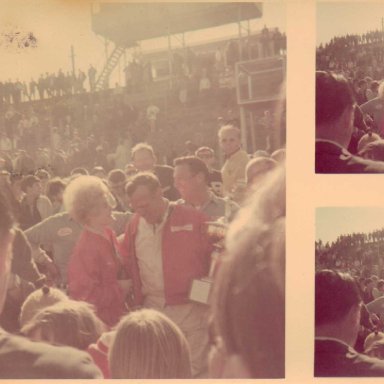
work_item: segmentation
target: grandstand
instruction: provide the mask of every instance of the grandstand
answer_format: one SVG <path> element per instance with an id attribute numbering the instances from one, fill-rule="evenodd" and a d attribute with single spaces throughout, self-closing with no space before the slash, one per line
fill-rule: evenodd
<path id="1" fill-rule="evenodd" d="M 250 153 L 258 149 L 277 149 L 285 143 L 285 129 L 283 120 L 276 131 L 269 130 L 273 124 L 264 122 L 265 112 L 275 110 L 283 98 L 280 93 L 285 76 L 285 36 L 277 29 L 251 31 L 248 19 L 261 17 L 263 10 L 262 3 L 192 3 L 187 6 L 174 3 L 160 6 L 150 3 L 108 4 L 95 5 L 92 9 L 92 28 L 95 34 L 101 35 L 115 46 L 106 61 L 103 69 L 98 72 L 92 92 L 86 81 L 73 77 L 67 89 L 55 89 L 55 78 L 46 80 L 49 84 L 41 97 L 32 97 L 25 84 L 20 84 L 7 94 L 3 86 L 0 91 L 1 126 L 3 131 L 11 140 L 13 148 L 23 148 L 32 151 L 44 146 L 53 148 L 53 131 L 59 132 L 67 143 L 65 150 L 77 140 L 84 140 L 92 133 L 107 151 L 113 151 L 120 139 L 128 133 L 134 142 L 146 140 L 156 147 L 160 159 L 169 163 L 175 155 L 183 152 L 185 140 L 191 140 L 197 145 L 208 145 L 216 149 L 219 121 L 237 121 L 243 131 L 243 144 Z M 188 46 L 183 38 L 181 47 L 171 46 L 172 40 L 188 31 L 221 25 L 230 22 L 238 23 L 239 34 Z M 128 64 L 125 53 L 133 51 L 138 42 L 158 36 L 169 36 L 169 45 L 167 49 L 145 52 Z M 23 117 L 38 117 L 41 140 L 30 140 L 29 128 L 25 129 L 18 127 Z M 126 78 L 123 86 L 109 84 L 111 73 L 125 60 Z M 151 132 L 148 123 L 147 110 L 152 104 L 159 108 L 155 131 Z M 249 91 L 245 98 L 241 91 L 245 79 Z"/>

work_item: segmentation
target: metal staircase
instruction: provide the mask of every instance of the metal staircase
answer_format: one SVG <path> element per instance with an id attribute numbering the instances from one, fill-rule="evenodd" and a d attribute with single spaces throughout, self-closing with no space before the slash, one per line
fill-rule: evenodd
<path id="1" fill-rule="evenodd" d="M 108 58 L 108 59 L 104 67 L 96 81 L 95 88 L 96 92 L 97 91 L 108 88 L 108 86 L 109 78 L 113 70 L 114 70 L 125 50 L 125 48 L 121 46 L 116 46 Z"/>

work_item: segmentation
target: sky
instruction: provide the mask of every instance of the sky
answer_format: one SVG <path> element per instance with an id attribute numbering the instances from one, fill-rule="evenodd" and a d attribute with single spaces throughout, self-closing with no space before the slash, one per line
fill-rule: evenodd
<path id="1" fill-rule="evenodd" d="M 367 233 L 373 230 L 384 228 L 384 207 L 322 207 L 316 209 L 316 240 L 320 239 L 324 242 L 333 242 L 340 234 L 349 234 L 355 232 Z"/>
<path id="2" fill-rule="evenodd" d="M 74 46 L 76 68 L 86 71 L 91 63 L 100 71 L 105 61 L 105 47 L 103 38 L 94 34 L 91 29 L 91 6 L 92 0 L 0 0 L 0 81 L 17 79 L 29 81 L 31 77 L 37 78 L 41 73 L 50 72 L 57 72 L 60 68 L 65 72 L 72 70 L 70 54 L 71 45 Z M 261 30 L 265 24 L 269 27 L 279 27 L 280 31 L 285 31 L 285 4 L 273 1 L 264 3 L 264 18 L 252 22 L 252 30 Z M 17 49 L 15 42 L 9 43 L 9 32 L 19 31 L 21 36 L 27 36 L 31 31 L 37 39 L 36 48 Z M 225 36 L 238 33 L 237 24 L 232 24 L 220 28 L 216 28 L 209 32 L 210 36 Z M 187 33 L 185 41 L 199 41 L 207 35 L 207 31 Z M 142 44 L 143 49 L 150 49 L 156 47 L 167 46 L 167 39 L 163 38 L 150 44 L 146 43 Z"/>
<path id="3" fill-rule="evenodd" d="M 329 42 L 334 36 L 342 36 L 348 34 L 359 34 L 364 33 L 370 30 L 382 29 L 382 17 L 384 17 L 384 2 L 366 2 L 358 2 L 319 2 L 317 5 L 317 44 Z"/>

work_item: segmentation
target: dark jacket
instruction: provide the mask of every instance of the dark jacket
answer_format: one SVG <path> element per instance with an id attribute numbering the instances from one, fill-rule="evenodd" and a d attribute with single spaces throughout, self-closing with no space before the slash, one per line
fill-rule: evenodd
<path id="1" fill-rule="evenodd" d="M 28 339 L 10 334 L 0 329 L 0 379 L 89 379 L 102 378 L 102 374 L 94 364 L 88 354 L 70 347 L 58 347 L 43 343 L 29 341 Z"/>
<path id="2" fill-rule="evenodd" d="M 379 377 L 384 376 L 384 361 L 361 354 L 357 352 L 351 347 L 336 340 L 327 339 L 323 340 L 315 339 L 315 377 Z"/>
<path id="3" fill-rule="evenodd" d="M 330 142 L 320 141 L 316 141 L 315 164 L 316 173 L 338 174 L 357 173 L 384 173 L 384 162 L 378 161 L 367 160 L 360 157 L 352 155 L 348 150 L 342 148 Z"/>

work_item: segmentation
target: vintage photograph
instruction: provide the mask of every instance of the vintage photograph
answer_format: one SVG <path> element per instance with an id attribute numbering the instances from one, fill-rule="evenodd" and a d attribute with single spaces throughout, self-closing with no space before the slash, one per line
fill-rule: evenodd
<path id="1" fill-rule="evenodd" d="M 314 373 L 316 377 L 384 377 L 384 228 L 383 223 L 384 207 L 322 207 L 316 209 L 315 276 L 315 342 Z"/>
<path id="2" fill-rule="evenodd" d="M 317 173 L 333 174 L 354 173 L 384 173 L 384 70 L 384 4 L 380 2 L 351 2 L 317 2 L 316 91 L 316 120 L 315 169 Z"/>
<path id="3" fill-rule="evenodd" d="M 134 379 L 285 378 L 285 350 L 286 72 L 287 62 L 286 11 L 284 2 L 179 2 L 175 3 L 41 0 L 4 0 L 0 6 L 0 379 Z M 345 108 L 352 111 L 356 101 L 351 97 Z M 372 128 L 368 137 L 379 134 Z"/>

